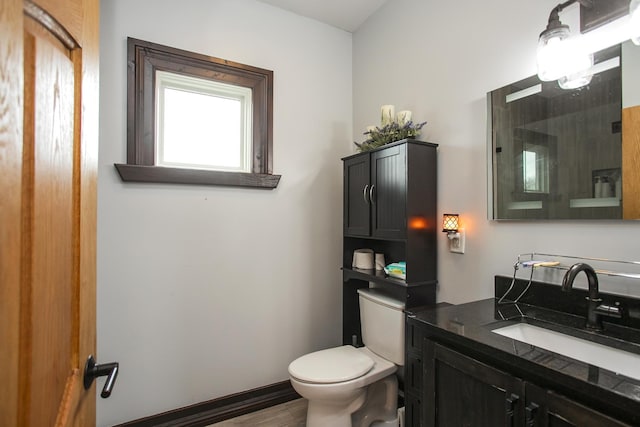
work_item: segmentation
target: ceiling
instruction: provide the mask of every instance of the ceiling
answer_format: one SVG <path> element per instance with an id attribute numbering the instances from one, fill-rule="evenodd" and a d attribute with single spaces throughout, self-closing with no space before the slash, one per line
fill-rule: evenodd
<path id="1" fill-rule="evenodd" d="M 363 22 L 384 4 L 389 0 L 258 0 L 260 1 L 297 14 L 320 21 L 325 23 L 350 32 L 354 32 Z"/>

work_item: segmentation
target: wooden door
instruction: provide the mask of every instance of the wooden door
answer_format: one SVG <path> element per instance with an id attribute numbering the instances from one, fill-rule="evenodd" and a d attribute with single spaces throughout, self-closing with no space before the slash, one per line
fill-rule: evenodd
<path id="1" fill-rule="evenodd" d="M 85 362 L 90 354 L 95 354 L 96 195 L 98 122 L 98 0 L 2 0 L 0 8 L 0 167 L 2 171 L 0 223 L 1 250 L 0 255 L 0 364 L 0 426 L 95 426 L 95 386 L 85 391 L 83 380 Z"/>
<path id="2" fill-rule="evenodd" d="M 622 109 L 622 173 L 623 177 L 622 188 L 623 219 L 636 219 L 640 218 L 640 168 L 638 168 L 638 162 L 640 162 L 640 104 Z"/>

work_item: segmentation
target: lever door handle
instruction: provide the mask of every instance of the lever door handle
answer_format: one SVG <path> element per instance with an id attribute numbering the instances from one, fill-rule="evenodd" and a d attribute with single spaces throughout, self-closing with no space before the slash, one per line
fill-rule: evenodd
<path id="1" fill-rule="evenodd" d="M 102 376 L 107 376 L 101 395 L 102 398 L 108 398 L 111 394 L 113 388 L 118 374 L 119 366 L 118 362 L 115 362 L 103 364 L 96 364 L 94 357 L 90 354 L 85 365 L 84 378 L 84 386 L 85 390 L 90 388 L 95 378 Z"/>

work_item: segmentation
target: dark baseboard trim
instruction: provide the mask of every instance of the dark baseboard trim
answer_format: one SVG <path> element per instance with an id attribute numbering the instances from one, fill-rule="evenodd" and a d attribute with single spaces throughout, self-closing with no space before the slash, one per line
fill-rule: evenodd
<path id="1" fill-rule="evenodd" d="M 273 384 L 215 399 L 166 412 L 121 424 L 114 427 L 202 427 L 283 403 L 296 399 L 300 397 L 287 380 L 282 382 Z"/>

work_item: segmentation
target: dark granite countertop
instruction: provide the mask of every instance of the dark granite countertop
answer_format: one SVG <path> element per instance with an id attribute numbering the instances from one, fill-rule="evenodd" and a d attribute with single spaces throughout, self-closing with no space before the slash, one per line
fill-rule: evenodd
<path id="1" fill-rule="evenodd" d="M 509 372 L 513 375 L 564 394 L 600 411 L 635 425 L 640 425 L 640 379 L 632 378 L 494 333 L 494 329 L 520 322 L 528 323 L 640 355 L 640 330 L 629 326 L 633 319 L 616 323 L 605 323 L 604 332 L 595 332 L 584 329 L 585 315 L 570 313 L 528 303 L 498 303 L 498 299 L 492 298 L 465 304 L 439 307 L 407 313 L 411 318 L 421 323 L 426 337 Z M 529 302 L 541 303 L 539 299 L 533 301 L 529 298 Z M 580 307 L 572 311 L 582 311 Z"/>

